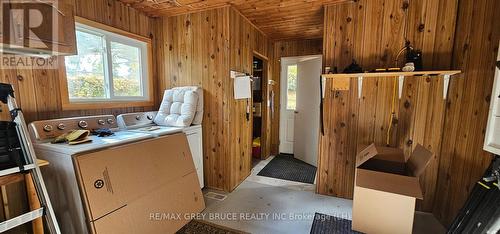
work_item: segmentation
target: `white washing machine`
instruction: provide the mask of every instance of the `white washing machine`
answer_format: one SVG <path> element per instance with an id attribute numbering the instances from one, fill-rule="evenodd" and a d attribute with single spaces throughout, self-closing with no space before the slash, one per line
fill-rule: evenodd
<path id="1" fill-rule="evenodd" d="M 181 132 L 186 134 L 197 173 L 200 184 L 200 188 L 204 188 L 203 160 L 202 129 L 202 125 L 194 125 L 185 128 L 156 125 L 153 121 L 157 113 L 156 111 L 149 112 L 129 113 L 117 116 L 118 127 L 122 130 L 132 131 L 149 134 L 155 137 L 160 137 Z"/>
<path id="2" fill-rule="evenodd" d="M 166 138 L 161 139 L 150 134 L 139 131 L 125 131 L 119 130 L 115 117 L 111 115 L 84 117 L 38 121 L 30 124 L 30 129 L 34 142 L 34 147 L 38 158 L 48 160 L 49 166 L 41 168 L 46 184 L 62 233 L 105 233 L 110 224 L 109 219 L 128 212 L 130 217 L 138 219 L 148 215 L 138 214 L 146 209 L 147 213 L 162 205 L 156 204 L 145 205 L 139 209 L 132 207 L 123 199 L 138 199 L 152 193 L 155 189 L 171 183 L 170 178 L 175 178 L 192 176 L 195 181 L 197 176 L 194 165 L 188 152 L 176 150 L 164 150 L 175 148 L 183 148 L 189 150 L 186 139 L 178 134 L 170 135 L 176 137 L 175 141 Z M 90 136 L 93 141 L 77 145 L 59 144 L 49 143 L 53 138 L 73 129 L 98 129 L 101 128 L 110 128 L 114 134 L 106 137 Z M 202 195 L 196 183 L 192 183 L 193 187 L 177 192 L 177 200 L 168 201 L 168 203 L 178 203 L 179 197 L 199 199 Z M 198 213 L 202 207 L 200 203 L 189 212 Z M 177 147 L 179 139 L 185 141 L 185 147 Z M 171 196 L 165 194 L 163 200 L 169 200 Z M 165 225 L 157 230 L 163 230 L 170 227 Z M 129 159 L 122 163 L 121 159 Z M 182 165 L 175 168 L 172 165 Z M 160 167 L 156 165 L 168 165 Z"/>

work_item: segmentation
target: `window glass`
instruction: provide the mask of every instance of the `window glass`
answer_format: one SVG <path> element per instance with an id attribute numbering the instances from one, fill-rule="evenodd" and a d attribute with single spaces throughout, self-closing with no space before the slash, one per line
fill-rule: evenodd
<path id="1" fill-rule="evenodd" d="M 291 110 L 295 110 L 296 108 L 296 103 L 297 97 L 296 98 L 297 81 L 297 65 L 289 65 L 287 68 L 287 109 Z"/>
<path id="2" fill-rule="evenodd" d="M 81 31 L 77 31 L 76 33 L 78 48 L 78 55 L 67 57 L 65 61 L 66 67 L 69 97 L 74 99 L 97 98 L 107 98 L 105 87 L 105 69 L 104 58 L 105 54 L 104 47 L 104 41 L 102 36 Z"/>
<path id="3" fill-rule="evenodd" d="M 109 101 L 148 100 L 147 82 L 148 78 L 147 50 L 148 46 L 146 42 L 77 23 L 76 31 L 77 41 L 78 55 L 65 57 L 66 70 L 67 74 L 68 92 L 70 101 Z"/>
<path id="4" fill-rule="evenodd" d="M 142 96 L 141 71 L 141 64 L 140 49 L 136 47 L 131 46 L 115 42 L 111 42 L 112 68 L 113 66 L 113 80 L 114 96 Z"/>

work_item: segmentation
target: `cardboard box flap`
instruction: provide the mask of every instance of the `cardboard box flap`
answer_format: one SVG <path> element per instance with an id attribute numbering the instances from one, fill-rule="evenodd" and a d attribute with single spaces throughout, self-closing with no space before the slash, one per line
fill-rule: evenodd
<path id="1" fill-rule="evenodd" d="M 418 144 L 413 152 L 407 162 L 407 168 L 410 174 L 416 177 L 418 177 L 423 174 L 423 173 L 428 165 L 433 155 L 433 153 L 422 146 L 423 145 Z"/>
<path id="2" fill-rule="evenodd" d="M 374 157 L 378 155 L 404 155 L 404 154 L 403 150 L 397 148 L 385 147 L 376 146 L 373 142 L 372 144 L 367 147 L 359 153 L 358 154 L 356 158 L 356 167 L 359 167 L 364 163 Z"/>
<path id="3" fill-rule="evenodd" d="M 423 199 L 423 194 L 421 190 L 420 185 L 418 178 L 409 176 L 399 175 L 389 173 L 367 170 L 358 168 L 356 176 L 356 186 L 392 193 L 394 193 L 406 196 L 414 197 L 418 199 Z"/>

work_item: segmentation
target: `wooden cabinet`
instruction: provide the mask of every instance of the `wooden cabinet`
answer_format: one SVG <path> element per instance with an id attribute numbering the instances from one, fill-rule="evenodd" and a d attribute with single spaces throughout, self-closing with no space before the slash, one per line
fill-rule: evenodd
<path id="1" fill-rule="evenodd" d="M 3 46 L 2 51 L 17 54 L 41 54 L 64 55 L 71 55 L 76 54 L 76 41 L 74 11 L 74 7 L 69 0 L 59 0 L 50 4 L 39 1 L 26 2 L 22 2 L 10 0 L 11 1 L 2 1 L 1 6 L 3 12 L 9 12 L 9 15 L 3 15 L 1 21 L 2 25 L 0 42 Z"/>

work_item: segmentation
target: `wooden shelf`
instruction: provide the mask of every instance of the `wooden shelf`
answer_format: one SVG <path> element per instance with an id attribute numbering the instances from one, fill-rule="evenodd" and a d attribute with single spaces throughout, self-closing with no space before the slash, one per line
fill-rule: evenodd
<path id="1" fill-rule="evenodd" d="M 375 77 L 398 77 L 399 91 L 399 97 L 401 100 L 403 89 L 404 81 L 405 77 L 410 76 L 422 76 L 426 77 L 431 76 L 443 76 L 444 85 L 443 88 L 443 99 L 447 99 L 449 83 L 451 76 L 462 72 L 459 70 L 444 70 L 440 71 L 426 71 L 404 72 L 377 72 L 355 73 L 328 74 L 322 74 L 322 82 L 325 83 L 327 79 L 333 79 L 334 85 L 334 90 L 348 90 L 349 86 L 350 78 L 358 78 L 358 98 L 362 98 L 362 87 L 364 78 Z"/>
<path id="2" fill-rule="evenodd" d="M 406 77 L 407 76 L 415 76 L 419 75 L 424 76 L 436 76 L 455 75 L 461 73 L 461 71 L 459 70 L 445 70 L 441 71 L 426 71 L 404 72 L 376 72 L 356 73 L 352 73 L 330 74 L 323 74 L 322 77 L 325 78 L 351 78 L 366 77 L 364 78 L 371 77 L 383 77 L 398 76 L 396 77 L 402 76 Z"/>

